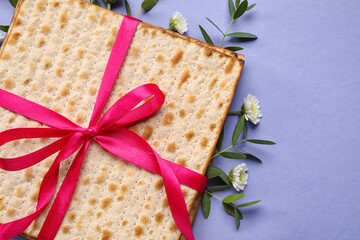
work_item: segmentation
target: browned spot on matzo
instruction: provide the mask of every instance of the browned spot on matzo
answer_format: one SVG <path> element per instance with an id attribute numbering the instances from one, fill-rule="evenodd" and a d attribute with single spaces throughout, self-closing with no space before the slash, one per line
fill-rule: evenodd
<path id="1" fill-rule="evenodd" d="M 207 137 L 202 137 L 200 140 L 200 145 L 202 148 L 206 148 L 208 144 L 208 140 L 209 141 Z"/>
<path id="2" fill-rule="evenodd" d="M 158 62 L 163 62 L 164 60 L 164 55 L 162 54 L 158 54 L 155 60 Z"/>
<path id="3" fill-rule="evenodd" d="M 164 179 L 160 179 L 156 181 L 154 185 L 154 187 L 157 191 L 158 190 L 162 189 L 164 185 L 163 180 Z"/>
<path id="4" fill-rule="evenodd" d="M 145 127 L 145 128 L 141 136 L 142 136 L 142 139 L 143 137 L 146 141 L 149 140 L 153 133 L 154 129 L 152 125 L 147 124 Z"/>
<path id="5" fill-rule="evenodd" d="M 43 0 L 39 0 L 36 2 L 36 6 L 39 11 L 41 11 L 45 10 L 45 1 Z"/>
<path id="6" fill-rule="evenodd" d="M 166 147 L 166 151 L 172 153 L 174 153 L 175 152 L 177 147 L 176 146 L 175 142 L 171 141 L 173 142 L 168 143 Z"/>
<path id="7" fill-rule="evenodd" d="M 164 217 L 164 214 L 161 212 L 156 212 L 155 215 L 155 222 L 157 223 L 161 223 Z"/>
<path id="8" fill-rule="evenodd" d="M 135 226 L 134 230 L 134 234 L 136 237 L 140 237 L 144 232 L 144 230 L 142 226 L 138 225 L 136 226 Z"/>
<path id="9" fill-rule="evenodd" d="M 3 80 L 3 88 L 5 89 L 9 89 L 13 87 L 14 85 L 14 83 L 13 79 L 9 78 L 7 78 Z"/>
<path id="10" fill-rule="evenodd" d="M 194 103 L 195 101 L 195 95 L 190 92 L 187 96 L 186 98 L 186 102 L 189 103 Z"/>
<path id="11" fill-rule="evenodd" d="M 175 66 L 182 58 L 184 51 L 182 49 L 178 48 L 175 53 L 170 60 L 170 62 L 171 66 Z"/>
<path id="12" fill-rule="evenodd" d="M 224 69 L 224 73 L 227 74 L 229 74 L 232 70 L 234 66 L 235 62 L 235 60 L 233 59 L 229 59 L 229 60 Z"/>
<path id="13" fill-rule="evenodd" d="M 50 29 L 49 25 L 45 24 L 41 26 L 40 31 L 41 33 L 48 34 L 50 30 Z"/>
<path id="14" fill-rule="evenodd" d="M 67 9 L 66 9 L 60 14 L 59 19 L 59 24 L 60 28 L 63 28 L 66 24 L 68 20 L 67 13 Z"/>
<path id="15" fill-rule="evenodd" d="M 213 53 L 211 49 L 206 47 L 204 49 L 203 47 L 203 52 L 206 57 L 210 57 Z"/>
<path id="16" fill-rule="evenodd" d="M 8 40 L 8 44 L 11 45 L 15 45 L 19 38 L 20 38 L 21 34 L 20 32 L 15 32 L 10 35 L 10 39 Z"/>
<path id="17" fill-rule="evenodd" d="M 164 117 L 162 123 L 164 125 L 170 125 L 172 123 L 174 116 L 175 115 L 171 112 L 167 112 Z"/>
<path id="18" fill-rule="evenodd" d="M 111 197 L 107 197 L 107 198 L 102 199 L 100 207 L 102 209 L 107 209 L 110 205 L 112 201 L 112 198 Z"/>
<path id="19" fill-rule="evenodd" d="M 101 236 L 101 240 L 110 240 L 113 234 L 110 230 L 106 229 L 104 229 Z"/>
<path id="20" fill-rule="evenodd" d="M 204 112 L 204 108 L 200 108 L 196 113 L 196 118 L 201 118 L 201 116 L 202 116 Z"/>
<path id="21" fill-rule="evenodd" d="M 188 80 L 190 76 L 190 72 L 189 69 L 187 69 L 183 71 L 180 76 L 180 80 L 179 80 L 177 88 L 180 89 L 183 84 L 184 83 Z"/>
<path id="22" fill-rule="evenodd" d="M 213 88 L 215 85 L 218 79 L 219 78 L 215 77 L 210 81 L 210 83 L 208 87 L 209 90 Z"/>
<path id="23" fill-rule="evenodd" d="M 185 133 L 185 138 L 188 140 L 186 141 L 190 141 L 195 135 L 195 132 L 193 130 L 189 130 L 189 131 Z"/>

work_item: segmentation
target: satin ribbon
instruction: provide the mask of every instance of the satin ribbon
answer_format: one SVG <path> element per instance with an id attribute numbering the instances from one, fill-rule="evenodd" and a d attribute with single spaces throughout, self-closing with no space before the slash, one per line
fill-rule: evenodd
<path id="1" fill-rule="evenodd" d="M 84 157 L 91 141 L 95 141 L 105 149 L 115 155 L 142 168 L 162 176 L 170 208 L 175 222 L 182 234 L 189 240 L 194 240 L 186 204 L 180 185 L 183 184 L 202 193 L 206 186 L 207 178 L 198 173 L 164 159 L 141 137 L 128 129 L 129 126 L 144 118 L 149 117 L 159 109 L 165 100 L 163 93 L 156 84 L 145 84 L 129 92 L 120 99 L 100 118 L 110 93 L 137 27 L 139 20 L 125 16 L 123 20 L 111 53 L 101 84 L 88 128 L 83 128 L 57 113 L 42 106 L 1 89 L 0 90 L 0 106 L 31 119 L 49 126 L 52 128 L 17 128 L 4 131 L 0 133 L 0 146 L 15 140 L 27 138 L 61 138 L 47 146 L 36 151 L 20 157 L 12 158 L 0 158 L 0 168 L 9 171 L 18 171 L 34 165 L 38 163 L 57 152 L 59 153 L 46 174 L 41 184 L 35 212 L 23 218 L 0 225 L 0 240 L 8 239 L 25 231 L 34 219 L 39 216 L 52 198 L 55 192 L 58 180 L 60 163 L 78 151 L 64 179 L 41 229 L 37 239 L 54 239 L 63 219 L 75 187 Z M 149 100 L 137 107 L 144 99 Z"/>

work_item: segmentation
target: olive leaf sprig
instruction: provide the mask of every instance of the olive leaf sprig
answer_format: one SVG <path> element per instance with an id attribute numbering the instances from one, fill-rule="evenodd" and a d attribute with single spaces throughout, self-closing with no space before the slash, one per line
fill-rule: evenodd
<path id="1" fill-rule="evenodd" d="M 238 32 L 228 33 L 229 30 L 233 22 L 239 18 L 247 11 L 251 10 L 256 4 L 256 3 L 252 4 L 249 6 L 247 0 L 245 0 L 241 2 L 241 0 L 236 0 L 235 5 L 233 1 L 234 0 L 228 0 L 229 9 L 229 13 L 231 18 L 231 21 L 228 27 L 225 32 L 220 29 L 212 20 L 206 17 L 207 20 L 214 26 L 218 29 L 223 36 L 219 45 L 221 47 L 225 38 L 226 37 L 230 37 L 238 39 L 245 41 L 249 41 L 257 39 L 257 36 L 253 34 L 242 32 Z M 200 24 L 199 26 L 200 30 L 206 42 L 214 45 L 213 41 L 205 30 Z M 244 48 L 237 46 L 228 46 L 224 48 L 232 51 L 236 51 L 241 50 Z"/>
<path id="2" fill-rule="evenodd" d="M 255 125 L 259 122 L 262 115 L 260 111 L 260 106 L 258 100 L 253 96 L 250 93 L 244 100 L 241 110 L 229 112 L 228 115 L 238 115 L 239 118 L 232 134 L 232 144 L 228 147 L 222 150 L 221 150 L 224 138 L 224 127 L 222 130 L 216 146 L 217 153 L 211 157 L 213 158 L 220 155 L 226 158 L 233 159 L 241 159 L 252 158 L 261 162 L 261 159 L 246 151 L 237 147 L 237 145 L 246 142 L 261 144 L 272 145 L 276 142 L 258 139 L 247 139 L 247 121 L 251 121 Z M 243 219 L 243 216 L 239 208 L 251 206 L 260 202 L 261 200 L 254 201 L 237 205 L 234 203 L 244 197 L 244 193 L 233 194 L 222 199 L 212 192 L 220 191 L 231 188 L 233 186 L 238 191 L 242 189 L 237 187 L 236 182 L 232 173 L 233 169 L 227 174 L 217 167 L 210 165 L 206 172 L 206 177 L 213 182 L 212 186 L 206 188 L 202 197 L 202 208 L 205 219 L 210 215 L 211 199 L 212 196 L 222 201 L 223 207 L 228 214 L 234 216 L 237 228 L 239 229 L 241 219 Z M 238 151 L 227 151 L 232 148 Z M 241 134 L 244 137 L 239 141 Z M 217 183 L 213 181 L 217 179 Z"/>
<path id="3" fill-rule="evenodd" d="M 157 4 L 159 0 L 144 0 L 141 5 L 141 7 L 138 12 L 135 16 L 135 18 L 139 15 L 142 10 L 146 10 L 147 11 L 151 9 Z"/>
<path id="4" fill-rule="evenodd" d="M 261 200 L 252 201 L 238 205 L 234 204 L 246 195 L 242 193 L 233 194 L 228 196 L 223 199 L 213 193 L 213 192 L 220 191 L 233 187 L 232 186 L 228 175 L 220 169 L 214 166 L 210 165 L 207 170 L 206 175 L 207 179 L 212 179 L 216 178 L 222 181 L 222 185 L 208 187 L 204 192 L 201 199 L 202 203 L 202 210 L 205 218 L 209 217 L 211 205 L 211 198 L 214 197 L 222 201 L 223 207 L 225 211 L 235 218 L 235 222 L 238 230 L 240 226 L 240 220 L 244 218 L 240 210 L 240 208 L 248 207 L 256 204 L 260 202 Z"/>
<path id="5" fill-rule="evenodd" d="M 221 151 L 224 135 L 224 127 L 222 130 L 219 139 L 217 143 L 216 148 L 218 152 L 211 157 L 213 158 L 219 155 L 226 158 L 233 159 L 241 159 L 252 158 L 261 162 L 263 161 L 258 157 L 244 150 L 237 147 L 240 143 L 248 142 L 256 144 L 269 145 L 273 145 L 277 143 L 268 140 L 254 139 L 247 139 L 247 124 L 245 119 L 245 115 L 243 110 L 238 111 L 233 111 L 228 113 L 228 115 L 238 115 L 240 116 L 234 129 L 232 136 L 232 144 Z M 243 131 L 243 139 L 239 141 L 239 137 Z M 231 151 L 227 151 L 232 148 L 239 150 L 235 152 Z"/>
<path id="6" fill-rule="evenodd" d="M 147 11 L 151 9 L 157 4 L 159 0 L 143 0 L 141 6 L 139 10 L 135 16 L 135 18 L 139 15 L 142 10 L 146 10 Z M 129 0 L 124 0 L 125 7 L 126 11 L 126 13 L 128 16 L 132 16 L 131 7 L 128 1 Z M 105 0 L 105 2 L 116 2 L 116 0 Z M 110 11 L 109 5 L 108 3 L 108 8 Z M 98 0 L 93 0 L 96 1 Z"/>

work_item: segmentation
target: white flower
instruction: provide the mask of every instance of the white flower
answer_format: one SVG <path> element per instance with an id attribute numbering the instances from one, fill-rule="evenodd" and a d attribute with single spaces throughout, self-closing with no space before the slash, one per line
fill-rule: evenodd
<path id="1" fill-rule="evenodd" d="M 1 33 L 0 34 L 0 41 L 4 39 L 5 36 Z"/>
<path id="2" fill-rule="evenodd" d="M 182 14 L 176 11 L 175 11 L 171 18 L 170 19 L 169 24 L 169 28 L 175 29 L 175 30 L 181 34 L 183 34 L 188 31 L 188 26 L 187 21 L 182 15 Z"/>
<path id="3" fill-rule="evenodd" d="M 250 94 L 249 93 L 245 99 L 244 97 L 244 102 L 242 106 L 242 109 L 244 113 L 245 118 L 248 122 L 250 120 L 254 125 L 258 124 L 262 115 L 260 111 L 260 107 L 259 102 L 256 98 L 256 97 Z"/>
<path id="4" fill-rule="evenodd" d="M 246 172 L 248 169 L 245 163 L 241 163 L 232 169 L 231 170 L 229 174 L 229 178 L 233 186 L 237 191 L 244 190 L 245 186 L 246 188 L 248 178 L 248 174 Z"/>

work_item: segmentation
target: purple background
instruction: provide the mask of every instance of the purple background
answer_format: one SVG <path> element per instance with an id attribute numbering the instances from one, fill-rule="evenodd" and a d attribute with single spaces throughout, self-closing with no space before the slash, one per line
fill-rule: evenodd
<path id="1" fill-rule="evenodd" d="M 250 92 L 260 100 L 263 117 L 260 124 L 255 128 L 249 128 L 249 138 L 261 138 L 277 141 L 277 146 L 266 146 L 245 144 L 244 148 L 263 159 L 263 164 L 250 160 L 246 160 L 249 170 L 249 183 L 244 192 L 246 196 L 242 201 L 263 200 L 260 204 L 243 210 L 244 218 L 241 222 L 240 230 L 236 232 L 235 221 L 222 210 L 221 202 L 213 198 L 210 218 L 205 220 L 200 209 L 193 226 L 196 239 L 346 239 L 359 239 L 360 231 L 359 225 L 360 206 L 358 202 L 360 177 L 359 136 L 360 47 L 360 0 L 320 1 L 307 0 L 297 1 L 281 0 L 275 1 L 257 0 L 257 6 L 233 24 L 230 31 L 246 31 L 259 35 L 259 40 L 242 43 L 226 41 L 223 46 L 236 45 L 246 47 L 241 53 L 246 55 L 246 64 L 231 109 L 239 110 L 243 98 Z M 221 37 L 219 33 L 204 17 L 209 17 L 225 30 L 230 20 L 226 0 L 198 1 L 187 0 L 181 1 L 160 0 L 157 6 L 147 13 L 142 12 L 138 17 L 147 22 L 166 28 L 170 17 L 174 11 L 180 11 L 188 20 L 190 29 L 187 36 L 203 39 L 197 25 L 202 25 L 214 40 L 215 44 L 219 44 Z M 5 0 L 0 0 L 0 24 L 9 24 L 13 9 Z M 224 146 L 230 145 L 232 131 L 238 118 L 233 116 L 227 119 Z M 218 157 L 213 164 L 227 171 L 240 162 Z M 136 13 L 140 6 L 140 0 L 130 0 L 132 11 Z M 115 9 L 118 13 L 126 13 L 122 0 Z M 235 191 L 229 190 L 218 195 L 225 196 Z"/>

